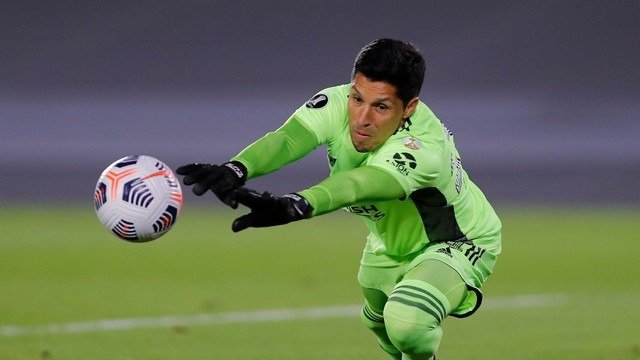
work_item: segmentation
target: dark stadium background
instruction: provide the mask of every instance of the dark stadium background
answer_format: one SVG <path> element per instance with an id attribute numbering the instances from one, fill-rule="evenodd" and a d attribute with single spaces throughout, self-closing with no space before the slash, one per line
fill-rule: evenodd
<path id="1" fill-rule="evenodd" d="M 279 126 L 294 109 L 321 88 L 348 81 L 353 59 L 360 47 L 377 37 L 394 37 L 414 42 L 425 54 L 428 72 L 421 96 L 454 132 L 467 171 L 495 202 L 514 204 L 637 206 L 640 192 L 640 1 L 400 1 L 250 1 L 24 1 L 2 2 L 0 12 L 0 203 L 41 202 L 92 202 L 93 186 L 103 168 L 121 156 L 140 153 L 156 156 L 174 167 L 192 161 L 222 162 L 262 134 Z M 327 170 L 322 151 L 286 170 L 253 183 L 254 187 L 282 192 L 296 191 L 324 177 Z"/>

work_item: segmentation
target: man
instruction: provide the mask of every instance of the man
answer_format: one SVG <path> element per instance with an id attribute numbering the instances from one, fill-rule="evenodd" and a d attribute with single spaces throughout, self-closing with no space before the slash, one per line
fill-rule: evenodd
<path id="1" fill-rule="evenodd" d="M 442 336 L 441 323 L 448 315 L 459 317 L 469 316 L 480 306 L 482 295 L 479 289 L 491 273 L 501 248 L 501 223 L 485 197 L 464 171 L 452 135 L 418 97 L 425 71 L 424 60 L 415 47 L 408 43 L 390 39 L 379 39 L 365 46 L 356 58 L 350 83 L 322 90 L 296 111 L 279 129 L 264 136 L 223 165 L 191 164 L 177 169 L 185 185 L 193 185 L 193 192 L 200 196 L 210 189 L 226 204 L 234 208 L 240 203 L 250 208 L 251 212 L 235 220 L 231 228 L 236 232 L 247 228 L 279 225 L 324 214 L 342 208 L 362 217 L 370 231 L 364 251 L 358 276 L 365 300 L 361 316 L 362 322 L 376 334 L 381 348 L 396 359 L 434 359 Z M 304 156 L 323 143 L 328 147 L 330 176 L 318 184 L 302 191 L 281 196 L 257 192 L 243 187 L 245 181 L 273 171 Z"/>

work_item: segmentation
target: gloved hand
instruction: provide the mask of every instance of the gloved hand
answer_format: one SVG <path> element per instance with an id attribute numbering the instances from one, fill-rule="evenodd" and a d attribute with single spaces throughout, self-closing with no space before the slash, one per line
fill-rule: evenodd
<path id="1" fill-rule="evenodd" d="M 235 161 L 231 161 L 220 165 L 195 163 L 182 166 L 176 169 L 176 174 L 184 176 L 183 183 L 187 186 L 194 185 L 192 190 L 195 195 L 200 196 L 210 189 L 219 199 L 232 208 L 237 208 L 238 204 L 233 195 L 233 190 L 240 188 L 245 184 L 247 177 L 247 169 L 242 163 Z"/>
<path id="2" fill-rule="evenodd" d="M 265 192 L 261 194 L 253 190 L 245 188 L 241 188 L 235 191 L 235 197 L 239 203 L 251 208 L 251 212 L 238 218 L 233 222 L 232 229 L 235 233 L 250 227 L 266 227 L 285 224 L 290 222 L 312 217 L 313 208 L 305 198 L 295 193 L 288 194 L 278 197 L 268 192 Z"/>

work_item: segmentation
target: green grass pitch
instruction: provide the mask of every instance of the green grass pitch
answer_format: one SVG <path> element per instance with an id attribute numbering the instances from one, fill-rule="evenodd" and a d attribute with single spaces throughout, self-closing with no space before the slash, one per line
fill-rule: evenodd
<path id="1" fill-rule="evenodd" d="M 3 206 L 0 216 L 0 359 L 388 359 L 377 346 L 373 335 L 359 323 L 358 315 L 337 317 L 258 322 L 240 322 L 95 331 L 91 330 L 68 333 L 32 333 L 35 326 L 99 321 L 105 319 L 151 318 L 280 309 L 296 309 L 358 304 L 362 301 L 355 277 L 366 230 L 356 217 L 338 213 L 278 228 L 250 229 L 237 235 L 230 231 L 230 222 L 240 211 L 186 207 L 172 232 L 153 242 L 136 245 L 119 240 L 102 228 L 90 206 Z M 486 306 L 469 319 L 447 319 L 438 359 L 640 359 L 640 213 L 636 210 L 522 210 L 498 209 L 504 224 L 503 251 L 494 274 L 484 288 Z M 537 295 L 559 301 L 519 307 L 507 301 L 521 295 Z M 18 335 L 9 335 L 8 328 L 28 330 Z"/>

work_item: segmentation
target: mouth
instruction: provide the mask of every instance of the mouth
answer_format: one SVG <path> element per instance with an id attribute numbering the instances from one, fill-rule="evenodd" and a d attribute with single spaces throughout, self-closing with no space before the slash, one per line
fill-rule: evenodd
<path id="1" fill-rule="evenodd" d="M 352 134 L 352 140 L 354 143 L 354 145 L 359 144 L 364 144 L 369 142 L 372 137 L 371 135 L 362 132 L 356 131 L 355 130 Z M 357 145 L 356 148 L 358 147 Z"/>
<path id="2" fill-rule="evenodd" d="M 363 131 L 354 129 L 351 129 L 350 133 L 352 142 L 355 149 L 359 152 L 365 152 L 370 151 L 374 137 L 373 135 Z"/>
<path id="3" fill-rule="evenodd" d="M 369 138 L 373 136 L 369 134 L 361 131 L 355 130 L 354 129 L 354 133 L 357 137 L 362 138 Z"/>

